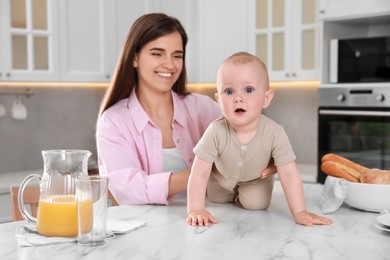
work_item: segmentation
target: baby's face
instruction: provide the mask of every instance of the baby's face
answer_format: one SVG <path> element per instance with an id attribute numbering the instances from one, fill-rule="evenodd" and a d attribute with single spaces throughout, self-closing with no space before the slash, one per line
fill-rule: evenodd
<path id="1" fill-rule="evenodd" d="M 243 63 L 239 63 L 225 62 L 219 69 L 217 77 L 217 91 L 216 98 L 225 117 L 235 126 L 244 126 L 258 121 L 263 108 L 268 107 L 273 95 L 273 91 L 268 89 L 268 83 L 264 74 L 264 71 L 257 62 Z"/>

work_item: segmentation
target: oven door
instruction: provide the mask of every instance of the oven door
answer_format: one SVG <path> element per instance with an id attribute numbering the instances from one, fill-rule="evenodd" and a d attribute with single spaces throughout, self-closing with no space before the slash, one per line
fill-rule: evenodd
<path id="1" fill-rule="evenodd" d="M 323 108 L 319 107 L 319 114 L 318 139 L 318 174 L 317 179 L 319 183 L 324 183 L 327 175 L 320 170 L 322 156 L 328 153 L 334 153 L 349 159 L 357 163 L 369 168 L 390 169 L 390 109 L 379 108 L 375 109 L 361 108 L 363 109 L 351 108 Z"/>

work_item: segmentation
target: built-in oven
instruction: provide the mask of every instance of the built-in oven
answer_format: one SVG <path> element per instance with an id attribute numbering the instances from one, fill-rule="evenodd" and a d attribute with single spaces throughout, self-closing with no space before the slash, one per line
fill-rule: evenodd
<path id="1" fill-rule="evenodd" d="M 390 169 L 390 82 L 388 86 L 370 87 L 366 88 L 358 87 L 332 87 L 320 88 L 319 92 L 318 129 L 318 172 L 317 179 L 319 183 L 324 183 L 326 176 L 320 169 L 322 156 L 328 153 L 334 153 L 347 158 L 353 161 L 369 168 Z"/>

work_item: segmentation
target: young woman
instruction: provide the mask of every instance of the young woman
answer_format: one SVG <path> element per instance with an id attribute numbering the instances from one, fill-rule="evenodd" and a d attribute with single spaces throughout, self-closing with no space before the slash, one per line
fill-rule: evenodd
<path id="1" fill-rule="evenodd" d="M 189 94 L 186 89 L 186 76 L 185 59 L 187 39 L 187 34 L 178 20 L 165 14 L 153 13 L 140 17 L 132 26 L 119 59 L 112 83 L 102 103 L 97 126 L 97 139 L 98 157 L 100 174 L 109 177 L 110 189 L 120 204 L 168 204 L 171 197 L 175 194 L 186 190 L 189 172 L 194 156 L 192 150 L 211 121 L 219 117 L 221 113 L 216 103 L 209 97 L 197 94 Z"/>

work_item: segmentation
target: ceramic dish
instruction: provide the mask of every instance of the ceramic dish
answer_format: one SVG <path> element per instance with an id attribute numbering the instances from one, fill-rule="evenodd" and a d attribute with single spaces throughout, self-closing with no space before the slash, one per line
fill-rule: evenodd
<path id="1" fill-rule="evenodd" d="M 390 232 L 390 227 L 384 226 L 378 223 L 375 223 L 375 227 L 376 227 L 381 230 Z"/>
<path id="2" fill-rule="evenodd" d="M 378 223 L 390 229 L 390 213 L 386 213 L 379 215 L 377 218 Z"/>
<path id="3" fill-rule="evenodd" d="M 348 187 L 346 196 L 344 202 L 348 205 L 354 208 L 367 211 L 376 212 L 381 212 L 385 210 L 390 210 L 390 185 L 372 184 L 348 182 Z"/>

